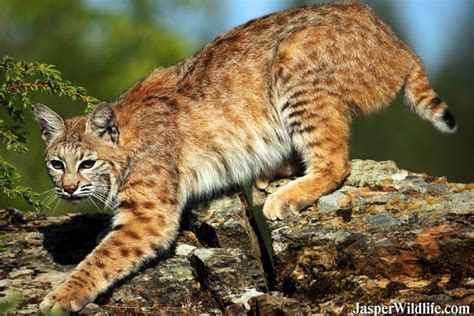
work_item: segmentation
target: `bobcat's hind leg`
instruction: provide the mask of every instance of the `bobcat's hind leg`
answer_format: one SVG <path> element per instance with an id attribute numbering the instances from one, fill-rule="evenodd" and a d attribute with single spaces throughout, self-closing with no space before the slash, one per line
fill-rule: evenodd
<path id="1" fill-rule="evenodd" d="M 306 166 L 306 171 L 304 176 L 293 181 L 277 190 L 268 197 L 263 209 L 264 216 L 270 220 L 283 219 L 291 213 L 295 214 L 313 203 L 322 195 L 335 189 L 350 174 L 350 165 L 348 161 L 348 143 L 350 119 L 342 112 L 345 107 L 341 102 L 329 97 L 317 98 L 321 104 L 312 104 L 303 111 L 294 109 L 290 106 L 285 110 L 289 112 L 289 132 L 292 136 L 295 147 L 300 150 Z"/>

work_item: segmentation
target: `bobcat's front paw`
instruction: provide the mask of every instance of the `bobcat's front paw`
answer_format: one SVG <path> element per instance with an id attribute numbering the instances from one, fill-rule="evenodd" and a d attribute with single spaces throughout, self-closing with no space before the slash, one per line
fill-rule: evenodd
<path id="1" fill-rule="evenodd" d="M 49 312 L 55 315 L 61 315 L 68 314 L 71 312 L 76 312 L 80 310 L 87 304 L 91 302 L 95 299 L 95 295 L 92 295 L 87 291 L 83 288 L 74 285 L 68 286 L 67 282 L 61 285 L 55 290 L 49 293 L 45 298 L 40 305 L 40 310 L 43 312 Z"/>
<path id="2" fill-rule="evenodd" d="M 290 200 L 287 199 L 281 194 L 277 191 L 268 196 L 264 205 L 263 209 L 263 213 L 265 217 L 269 220 L 273 221 L 279 219 L 284 219 L 291 214 L 297 214 L 299 210 L 297 207 L 292 205 Z"/>

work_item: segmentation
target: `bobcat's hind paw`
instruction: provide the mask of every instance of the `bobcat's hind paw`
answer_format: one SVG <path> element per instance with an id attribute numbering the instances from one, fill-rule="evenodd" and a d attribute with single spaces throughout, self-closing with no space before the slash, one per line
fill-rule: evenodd
<path id="1" fill-rule="evenodd" d="M 260 178 L 255 181 L 255 187 L 259 189 L 259 190 L 263 190 L 267 188 L 269 186 L 271 179 L 264 178 Z"/>
<path id="2" fill-rule="evenodd" d="M 263 213 L 267 220 L 273 221 L 279 219 L 284 219 L 292 214 L 298 214 L 297 208 L 291 206 L 288 200 L 280 196 L 279 192 L 275 192 L 270 195 L 267 198 L 263 208 Z"/>
<path id="3" fill-rule="evenodd" d="M 266 200 L 266 195 L 264 191 L 258 189 L 256 185 L 252 185 L 251 189 L 252 201 L 253 205 L 258 205 L 256 206 L 264 205 L 264 204 Z"/>

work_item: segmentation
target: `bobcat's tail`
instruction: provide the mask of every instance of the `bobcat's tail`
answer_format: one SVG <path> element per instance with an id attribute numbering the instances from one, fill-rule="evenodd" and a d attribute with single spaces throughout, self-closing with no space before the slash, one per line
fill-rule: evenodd
<path id="1" fill-rule="evenodd" d="M 457 128 L 456 120 L 448 108 L 447 104 L 434 92 L 429 83 L 424 69 L 420 62 L 418 62 L 407 77 L 404 90 L 407 101 L 411 107 L 420 117 L 429 121 L 440 131 L 444 133 L 454 133 Z"/>

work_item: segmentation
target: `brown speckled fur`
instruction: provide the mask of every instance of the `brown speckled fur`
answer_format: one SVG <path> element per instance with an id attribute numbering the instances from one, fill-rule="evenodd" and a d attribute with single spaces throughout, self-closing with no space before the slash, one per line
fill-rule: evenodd
<path id="1" fill-rule="evenodd" d="M 445 104 L 431 89 L 419 58 L 363 4 L 328 4 L 285 11 L 254 20 L 221 35 L 193 56 L 174 67 L 156 70 L 110 105 L 102 105 L 88 117 L 73 118 L 64 122 L 47 108 L 39 106 L 35 112 L 48 147 L 46 161 L 57 190 L 67 197 L 64 188 L 78 187 L 80 197 L 98 191 L 116 211 L 113 229 L 79 265 L 64 283 L 46 297 L 40 308 L 46 310 L 77 311 L 116 281 L 137 267 L 159 249 L 167 248 L 176 236 L 182 209 L 189 199 L 251 179 L 263 178 L 257 183 L 261 188 L 291 156 L 299 156 L 306 167 L 305 174 L 272 194 L 265 203 L 264 214 L 271 221 L 299 211 L 339 185 L 350 172 L 348 157 L 349 127 L 352 113 L 368 113 L 384 108 L 403 86 L 409 103 L 424 118 L 430 120 L 442 132 L 453 132 L 456 125 Z M 79 167 L 86 156 L 96 164 L 91 168 Z M 51 160 L 62 160 L 64 165 L 54 169 Z"/>

